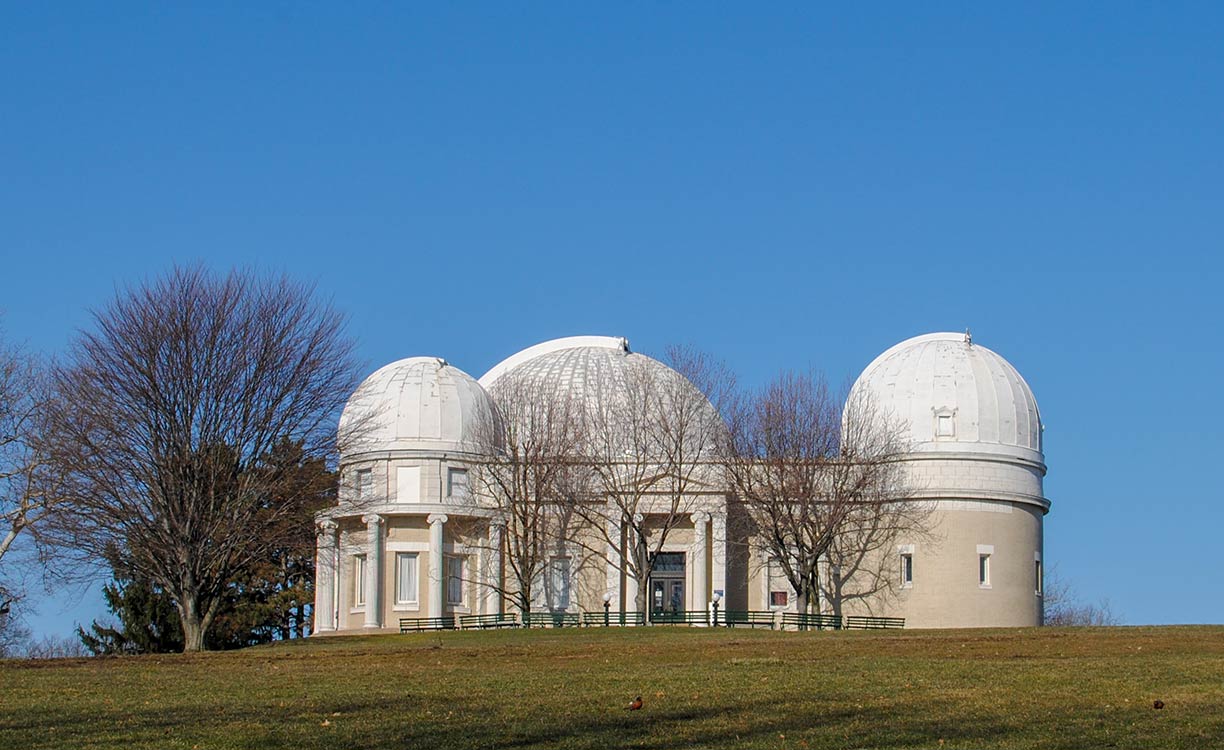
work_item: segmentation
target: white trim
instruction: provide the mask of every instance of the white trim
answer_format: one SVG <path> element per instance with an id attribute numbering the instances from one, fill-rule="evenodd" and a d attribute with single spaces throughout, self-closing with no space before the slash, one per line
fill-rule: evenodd
<path id="1" fill-rule="evenodd" d="M 389 552 L 426 552 L 430 549 L 428 543 L 422 542 L 401 541 L 397 542 L 386 542 L 385 549 Z"/>
<path id="2" fill-rule="evenodd" d="M 994 545 L 985 545 L 979 544 L 976 548 L 977 554 L 994 554 Z"/>

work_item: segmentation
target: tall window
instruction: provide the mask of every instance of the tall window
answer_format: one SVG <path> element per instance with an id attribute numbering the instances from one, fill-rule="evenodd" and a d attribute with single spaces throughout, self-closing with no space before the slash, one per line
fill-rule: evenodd
<path id="1" fill-rule="evenodd" d="M 360 500 L 367 500 L 371 498 L 373 494 L 373 477 L 371 469 L 361 469 L 356 471 L 356 486 L 357 498 Z"/>
<path id="2" fill-rule="evenodd" d="M 366 576 L 367 575 L 366 554 L 354 555 L 354 607 L 363 607 L 365 604 Z"/>
<path id="3" fill-rule="evenodd" d="M 448 495 L 452 497 L 467 497 L 469 493 L 468 476 L 467 469 L 451 468 L 448 473 Z"/>
<path id="4" fill-rule="evenodd" d="M 1042 563 L 1040 559 L 1035 561 L 1035 591 L 1038 596 L 1043 595 L 1043 578 Z"/>
<path id="5" fill-rule="evenodd" d="M 397 577 L 396 592 L 396 604 L 417 604 L 419 596 L 418 571 L 418 553 L 396 553 L 396 573 Z"/>
<path id="6" fill-rule="evenodd" d="M 550 573 L 550 585 L 552 602 L 551 608 L 555 610 L 567 610 L 570 605 L 570 557 L 555 557 L 551 560 Z"/>
<path id="7" fill-rule="evenodd" d="M 912 587 L 913 581 L 913 554 L 908 552 L 900 554 L 900 581 L 902 588 L 908 588 Z"/>
<path id="8" fill-rule="evenodd" d="M 466 564 L 466 558 L 459 556 L 448 556 L 443 559 L 446 576 L 446 593 L 448 605 L 460 606 L 464 604 L 464 576 Z"/>
<path id="9" fill-rule="evenodd" d="M 991 555 L 987 553 L 981 553 L 979 556 L 979 585 L 983 587 L 989 587 L 991 584 L 990 567 L 990 561 Z"/>

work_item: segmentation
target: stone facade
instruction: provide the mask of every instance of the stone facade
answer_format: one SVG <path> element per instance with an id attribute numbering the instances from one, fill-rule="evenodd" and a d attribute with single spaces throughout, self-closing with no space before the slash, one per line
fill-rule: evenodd
<path id="1" fill-rule="evenodd" d="M 341 502 L 318 518 L 317 633 L 395 629 L 399 618 L 506 612 L 510 604 L 493 590 L 507 581 L 502 533 L 495 514 L 467 485 L 467 473 L 481 456 L 473 451 L 472 430 L 493 411 L 491 385 L 508 372 L 527 373 L 559 388 L 596 399 L 617 386 L 619 361 L 632 356 L 665 370 L 662 364 L 630 352 L 624 338 L 577 337 L 546 342 L 509 357 L 478 381 L 442 360 L 422 357 L 401 360 L 376 371 L 353 397 L 341 421 L 341 437 L 352 436 L 341 458 Z M 918 502 L 929 504 L 931 521 L 924 533 L 897 539 L 876 562 L 893 580 L 876 594 L 844 603 L 843 613 L 905 617 L 907 628 L 1028 626 L 1041 624 L 1042 526 L 1050 502 L 1043 495 L 1044 460 L 1040 417 L 1031 389 L 1005 359 L 959 334 L 931 334 L 897 344 L 868 366 L 851 390 L 850 403 L 867 396 L 908 425 L 912 447 L 906 467 Z M 659 572 L 650 592 L 683 610 L 708 610 L 717 597 L 725 609 L 795 611 L 795 597 L 750 536 L 737 531 L 735 498 L 714 487 L 689 497 L 679 524 L 669 531 L 664 549 L 673 568 Z M 590 612 L 637 610 L 637 585 L 614 563 L 623 548 L 592 556 L 590 543 L 558 546 L 558 581 L 540 587 L 533 609 Z M 652 523 L 649 501 L 642 506 L 647 527 Z"/>

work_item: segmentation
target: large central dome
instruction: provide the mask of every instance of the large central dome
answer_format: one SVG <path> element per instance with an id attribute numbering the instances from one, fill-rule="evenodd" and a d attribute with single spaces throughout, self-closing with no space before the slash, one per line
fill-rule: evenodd
<path id="1" fill-rule="evenodd" d="M 593 415 L 596 411 L 628 410 L 631 405 L 646 402 L 651 408 L 671 410 L 671 415 L 655 414 L 651 418 L 657 420 L 673 419 L 677 406 L 691 405 L 700 411 L 698 418 L 690 421 L 693 430 L 716 424 L 722 429 L 722 421 L 714 408 L 688 379 L 663 363 L 648 356 L 631 351 L 627 340 L 619 337 L 581 336 L 557 339 L 533 346 L 508 358 L 494 367 L 480 379 L 480 384 L 497 400 L 500 387 L 510 382 L 539 398 L 576 399 Z"/>

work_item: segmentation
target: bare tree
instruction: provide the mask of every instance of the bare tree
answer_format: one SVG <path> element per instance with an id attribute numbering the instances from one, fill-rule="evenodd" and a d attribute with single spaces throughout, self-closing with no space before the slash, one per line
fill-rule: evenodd
<path id="1" fill-rule="evenodd" d="M 1072 584 L 1061 576 L 1053 566 L 1046 574 L 1043 583 L 1042 597 L 1043 611 L 1043 625 L 1056 627 L 1079 626 L 1112 626 L 1121 624 L 1121 618 L 1115 614 L 1108 599 L 1102 599 L 1095 603 L 1082 601 Z"/>
<path id="2" fill-rule="evenodd" d="M 764 388 L 743 398 L 732 408 L 730 449 L 723 464 L 765 563 L 777 567 L 796 593 L 798 610 L 806 613 L 816 604 L 821 588 L 821 570 L 832 552 L 848 562 L 859 556 L 866 560 L 870 549 L 855 550 L 854 544 L 880 545 L 880 535 L 919 525 L 926 512 L 910 502 L 899 460 L 904 452 L 900 428 L 863 401 L 843 410 L 843 399 L 834 396 L 824 378 L 812 373 L 785 373 Z"/>
<path id="3" fill-rule="evenodd" d="M 41 549 L 43 523 L 60 498 L 56 472 L 49 458 L 48 447 L 44 438 L 46 413 L 52 397 L 47 381 L 46 371 L 37 358 L 20 347 L 9 345 L 0 338 L 0 609 L 0 629 L 9 621 L 8 614 L 19 598 L 19 585 L 11 574 L 15 557 L 26 561 Z"/>
<path id="4" fill-rule="evenodd" d="M 487 522 L 500 528 L 500 533 L 489 537 L 491 546 L 484 558 L 488 568 L 478 583 L 495 591 L 501 598 L 511 600 L 522 613 L 528 613 L 539 598 L 557 542 L 568 536 L 568 505 L 564 499 L 578 491 L 575 484 L 582 470 L 572 461 L 583 441 L 581 403 L 571 396 L 542 389 L 533 381 L 509 373 L 498 380 L 491 391 L 497 410 L 480 416 L 474 436 L 482 458 L 471 465 L 472 500 L 491 507 L 495 513 Z M 505 562 L 504 576 L 491 568 Z"/>
<path id="5" fill-rule="evenodd" d="M 582 463 L 587 469 L 587 494 L 572 496 L 574 514 L 583 520 L 589 534 L 581 545 L 634 582 L 636 608 L 648 617 L 650 576 L 674 529 L 699 507 L 703 496 L 712 493 L 725 495 L 717 464 L 727 437 L 726 425 L 707 393 L 719 400 L 732 381 L 725 367 L 693 349 L 671 347 L 665 357 L 673 367 L 659 367 L 646 358 L 630 355 L 622 372 L 625 381 L 602 398 L 586 404 Z"/>
<path id="6" fill-rule="evenodd" d="M 237 271 L 222 276 L 201 268 L 177 269 L 157 280 L 120 291 L 112 303 L 94 315 L 95 331 L 80 334 L 71 351 L 71 364 L 55 371 L 61 406 L 54 411 L 57 462 L 71 473 L 67 498 L 57 528 L 64 549 L 96 562 L 116 554 L 131 569 L 171 594 L 184 630 L 185 650 L 198 651 L 221 606 L 227 585 L 282 543 L 273 533 L 317 494 L 304 491 L 269 458 L 279 440 L 295 441 L 306 459 L 334 454 L 336 414 L 358 381 L 358 371 L 342 315 L 315 299 L 312 288 L 283 278 L 265 278 Z"/>

